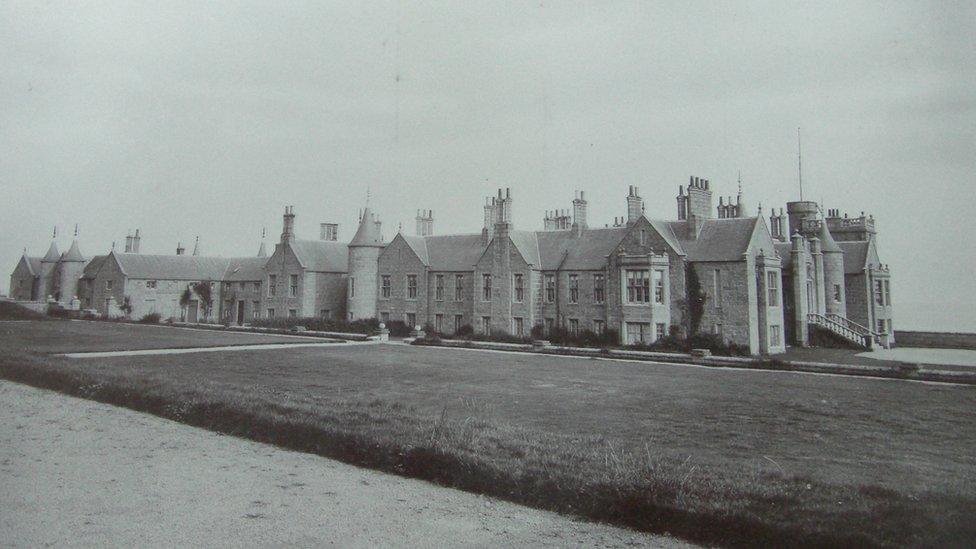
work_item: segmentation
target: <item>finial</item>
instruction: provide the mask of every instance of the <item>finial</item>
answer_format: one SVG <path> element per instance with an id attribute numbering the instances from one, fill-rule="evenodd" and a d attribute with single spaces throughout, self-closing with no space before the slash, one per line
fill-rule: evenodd
<path id="1" fill-rule="evenodd" d="M 76 222 L 74 229 L 74 235 L 77 239 L 79 232 L 79 227 L 77 223 Z"/>
<path id="2" fill-rule="evenodd" d="M 367 186 L 366 195 L 366 205 L 368 206 L 370 202 L 371 194 L 371 190 L 370 186 Z"/>
<path id="3" fill-rule="evenodd" d="M 57 238 L 57 225 L 55 225 L 53 229 L 53 233 L 52 238 Z"/>
<path id="4" fill-rule="evenodd" d="M 801 138 L 800 129 L 798 126 L 797 130 L 798 142 L 798 178 L 800 197 L 800 201 L 803 201 L 802 173 L 802 159 Z"/>
<path id="5" fill-rule="evenodd" d="M 262 230 L 262 238 L 263 240 L 266 236 L 266 228 L 263 227 Z"/>

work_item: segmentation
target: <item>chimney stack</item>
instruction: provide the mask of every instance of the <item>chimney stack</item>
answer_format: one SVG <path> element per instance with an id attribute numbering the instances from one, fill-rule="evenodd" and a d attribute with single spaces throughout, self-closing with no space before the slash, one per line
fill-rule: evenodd
<path id="1" fill-rule="evenodd" d="M 432 224 L 433 226 L 433 215 L 432 210 L 418 210 L 416 218 L 416 234 L 419 236 L 431 236 L 433 233 Z"/>
<path id="2" fill-rule="evenodd" d="M 332 223 L 320 223 L 320 239 L 324 241 L 337 241 L 338 237 L 338 224 Z"/>
<path id="3" fill-rule="evenodd" d="M 587 222 L 587 204 L 584 193 L 583 191 L 579 191 L 573 202 L 573 223 L 572 227 L 574 232 L 577 237 L 581 235 L 583 231 L 588 227 Z"/>
<path id="4" fill-rule="evenodd" d="M 180 256 L 185 254 L 185 249 L 182 245 L 182 242 L 178 242 L 178 244 L 176 250 L 176 255 Z"/>
<path id="5" fill-rule="evenodd" d="M 643 213 L 643 201 L 639 194 L 639 188 L 632 185 L 629 188 L 629 193 L 627 197 L 627 224 L 630 225 L 636 223 Z"/>
<path id="6" fill-rule="evenodd" d="M 294 223 L 295 215 L 293 212 L 293 206 L 286 206 L 284 215 L 283 216 L 283 230 L 281 236 L 281 243 L 283 244 L 291 241 L 295 239 L 294 230 Z"/>

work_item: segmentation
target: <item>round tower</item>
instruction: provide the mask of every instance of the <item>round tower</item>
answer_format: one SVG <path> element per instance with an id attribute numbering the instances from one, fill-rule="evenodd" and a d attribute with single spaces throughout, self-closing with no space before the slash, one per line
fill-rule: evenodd
<path id="1" fill-rule="evenodd" d="M 833 238 L 828 229 L 825 221 L 821 221 L 817 236 L 820 240 L 823 257 L 825 308 L 827 314 L 835 314 L 846 317 L 846 301 L 844 259 L 843 251 Z"/>
<path id="2" fill-rule="evenodd" d="M 39 275 L 38 288 L 40 294 L 39 299 L 46 300 L 50 296 L 54 296 L 57 286 L 57 265 L 60 259 L 60 254 L 56 245 L 57 229 L 55 228 L 51 244 L 46 254 L 41 260 L 41 267 Z"/>
<path id="3" fill-rule="evenodd" d="M 367 206 L 362 213 L 358 229 L 348 247 L 347 317 L 351 320 L 373 318 L 377 317 L 376 306 L 378 283 L 378 257 L 385 245 L 382 237 L 381 224 Z"/>
<path id="4" fill-rule="evenodd" d="M 66 304 L 70 304 L 75 297 L 78 297 L 79 291 L 78 285 L 84 270 L 85 264 L 85 259 L 80 251 L 77 238 L 78 231 L 76 226 L 75 233 L 75 237 L 69 249 L 61 258 L 58 268 L 58 274 L 60 298 L 59 301 Z"/>
<path id="5" fill-rule="evenodd" d="M 803 230 L 803 221 L 809 219 L 816 219 L 819 210 L 818 203 L 811 201 L 795 201 L 787 203 L 787 213 L 789 234 L 792 235 L 798 233 L 808 236 Z"/>

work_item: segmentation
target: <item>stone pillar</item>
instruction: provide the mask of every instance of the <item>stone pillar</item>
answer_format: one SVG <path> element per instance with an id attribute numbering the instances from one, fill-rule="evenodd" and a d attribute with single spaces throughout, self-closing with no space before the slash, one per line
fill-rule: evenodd
<path id="1" fill-rule="evenodd" d="M 792 284 L 794 308 L 794 335 L 796 344 L 804 347 L 809 345 L 809 336 L 807 318 L 806 279 L 806 263 L 803 252 L 803 237 L 795 232 L 792 237 L 791 259 L 792 265 Z"/>

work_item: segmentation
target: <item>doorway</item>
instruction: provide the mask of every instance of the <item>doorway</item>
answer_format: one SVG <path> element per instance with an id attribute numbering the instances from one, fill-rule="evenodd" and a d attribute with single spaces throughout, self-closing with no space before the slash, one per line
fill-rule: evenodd
<path id="1" fill-rule="evenodd" d="M 239 300 L 237 306 L 237 325 L 244 325 L 245 311 L 245 303 L 243 300 Z"/>

